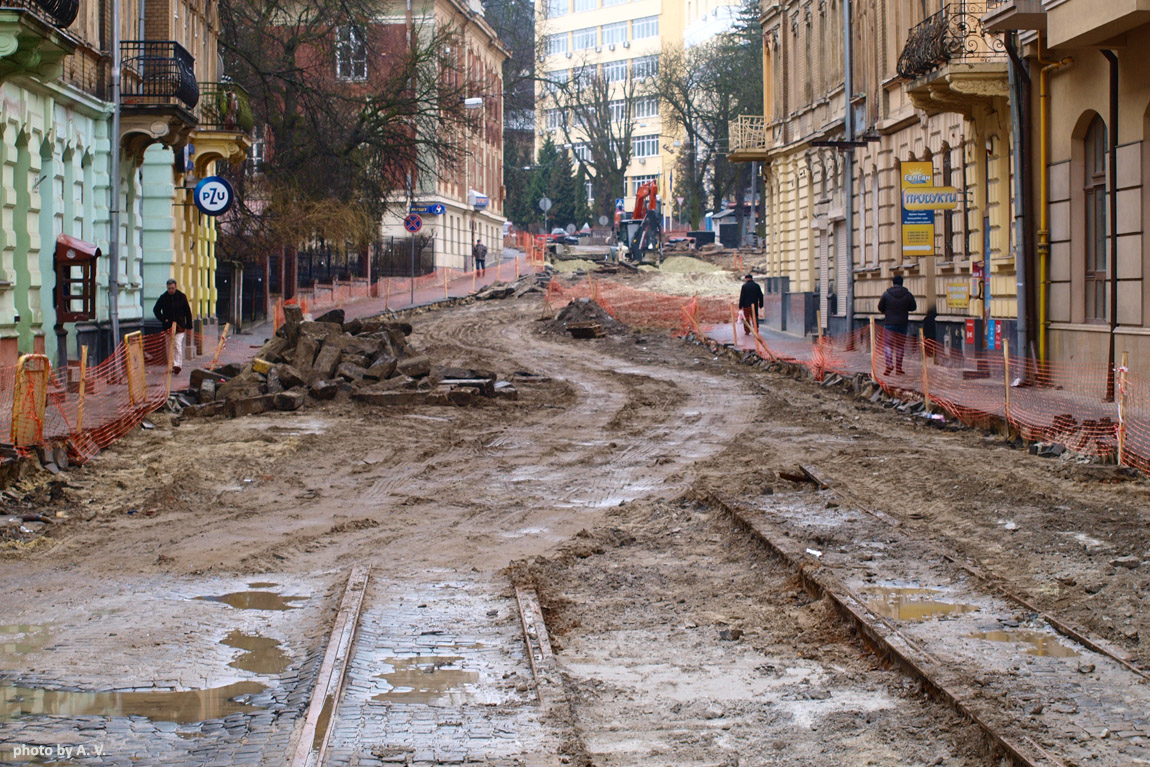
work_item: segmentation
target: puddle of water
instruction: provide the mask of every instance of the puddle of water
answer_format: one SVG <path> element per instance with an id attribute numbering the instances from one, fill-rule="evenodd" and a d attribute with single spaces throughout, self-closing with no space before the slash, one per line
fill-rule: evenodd
<path id="1" fill-rule="evenodd" d="M 279 674 L 286 670 L 290 664 L 290 660 L 280 647 L 279 642 L 273 639 L 248 634 L 235 630 L 222 640 L 221 644 L 246 651 L 230 663 L 229 666 L 259 674 Z"/>
<path id="2" fill-rule="evenodd" d="M 307 597 L 295 596 L 283 596 L 270 591 L 253 591 L 237 592 L 216 596 L 201 596 L 196 599 L 226 603 L 233 608 L 242 609 L 278 611 L 282 611 L 296 608 L 291 602 L 303 600 Z"/>
<path id="3" fill-rule="evenodd" d="M 20 655 L 40 651 L 46 646 L 51 635 L 44 625 L 32 624 L 10 624 L 8 625 L 0 625 L 0 655 Z M 7 638 L 12 637 L 12 642 Z"/>
<path id="4" fill-rule="evenodd" d="M 392 672 L 377 675 L 391 686 L 389 690 L 375 696 L 374 700 L 395 702 L 428 704 L 445 698 L 454 703 L 461 703 L 468 693 L 464 687 L 478 682 L 478 673 L 459 668 L 463 658 L 458 656 L 421 656 L 410 658 L 392 658 L 384 662 L 393 668 Z"/>
<path id="5" fill-rule="evenodd" d="M 991 631 L 966 635 L 970 638 L 996 642 L 1005 642 L 1031 645 L 1024 653 L 1044 657 L 1075 657 L 1080 654 L 1073 649 L 1062 644 L 1052 635 L 1040 632 L 1028 631 Z"/>
<path id="6" fill-rule="evenodd" d="M 891 587 L 868 587 L 860 591 L 868 597 L 867 606 L 876 613 L 891 619 L 911 621 L 921 621 L 945 615 L 968 613 L 978 610 L 976 605 L 946 602 L 933 598 L 944 593 L 935 589 Z"/>
<path id="7" fill-rule="evenodd" d="M 157 721 L 169 721 L 183 724 L 224 717 L 234 713 L 249 713 L 260 709 L 235 699 L 256 694 L 266 689 L 264 684 L 248 681 L 210 689 L 182 691 L 122 692 L 71 692 L 37 688 L 29 688 L 0 683 L 0 722 L 33 715 L 92 716 L 141 716 Z"/>
<path id="8" fill-rule="evenodd" d="M 247 584 L 250 589 L 266 589 L 278 587 L 279 585 L 278 583 L 270 582 L 255 582 Z"/>

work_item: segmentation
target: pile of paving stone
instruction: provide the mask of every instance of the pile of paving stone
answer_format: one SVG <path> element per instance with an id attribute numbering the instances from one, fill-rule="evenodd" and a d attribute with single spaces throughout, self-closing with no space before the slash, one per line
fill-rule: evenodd
<path id="1" fill-rule="evenodd" d="M 189 396 L 198 402 L 182 409 L 183 416 L 204 417 L 220 415 L 235 417 L 274 410 L 293 411 L 310 404 L 343 398 L 379 406 L 420 405 L 471 405 L 486 398 L 516 400 L 519 394 L 513 385 L 487 370 L 434 366 L 431 359 L 407 341 L 412 329 L 410 323 L 379 317 L 345 321 L 343 310 L 333 310 L 309 322 L 297 306 L 285 306 L 285 322 L 248 365 L 227 365 L 216 371 L 197 369 L 191 373 Z"/>

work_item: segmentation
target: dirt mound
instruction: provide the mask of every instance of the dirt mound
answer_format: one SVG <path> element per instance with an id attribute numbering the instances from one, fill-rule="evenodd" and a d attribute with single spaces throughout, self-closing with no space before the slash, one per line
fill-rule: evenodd
<path id="1" fill-rule="evenodd" d="M 627 327 L 613 318 L 605 309 L 596 302 L 588 298 L 582 298 L 571 302 L 558 312 L 555 318 L 544 323 L 543 328 L 546 333 L 558 335 L 569 335 L 569 326 L 586 323 L 599 323 L 607 335 L 621 335 L 627 333 Z"/>
<path id="2" fill-rule="evenodd" d="M 690 256 L 672 256 L 665 259 L 659 268 L 662 273 L 672 274 L 705 273 L 722 271 L 722 267 Z"/>

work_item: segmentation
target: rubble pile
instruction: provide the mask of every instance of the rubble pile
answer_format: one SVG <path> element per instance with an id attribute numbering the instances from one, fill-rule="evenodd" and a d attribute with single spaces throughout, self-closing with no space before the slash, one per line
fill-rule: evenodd
<path id="1" fill-rule="evenodd" d="M 544 326 L 546 331 L 556 334 L 570 334 L 579 338 L 591 338 L 606 335 L 620 335 L 628 332 L 628 328 L 616 320 L 601 306 L 591 298 L 581 298 L 570 302 L 558 312 L 555 318 L 546 322 Z"/>
<path id="2" fill-rule="evenodd" d="M 328 401 L 340 397 L 378 406 L 415 405 L 468 405 L 485 398 L 516 400 L 519 393 L 511 383 L 498 380 L 496 373 L 484 370 L 434 366 L 431 359 L 407 341 L 412 329 L 410 323 L 380 317 L 345 321 L 343 310 L 332 310 L 312 321 L 306 321 L 299 306 L 284 306 L 285 320 L 275 336 L 265 343 L 250 364 L 225 366 L 217 371 L 193 370 L 190 379 L 190 393 L 199 402 L 183 409 L 183 416 L 202 417 L 224 415 L 231 418 L 274 410 L 295 411 L 310 403 Z"/>

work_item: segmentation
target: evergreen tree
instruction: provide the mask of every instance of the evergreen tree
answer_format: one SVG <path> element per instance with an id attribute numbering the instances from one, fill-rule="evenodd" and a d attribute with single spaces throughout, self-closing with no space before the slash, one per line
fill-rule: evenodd
<path id="1" fill-rule="evenodd" d="M 551 198 L 554 206 L 550 212 L 552 226 L 565 228 L 572 223 L 577 227 L 583 222 L 578 219 L 586 217 L 586 192 L 575 176 L 570 153 L 561 149 L 551 167 L 550 180 Z"/>

